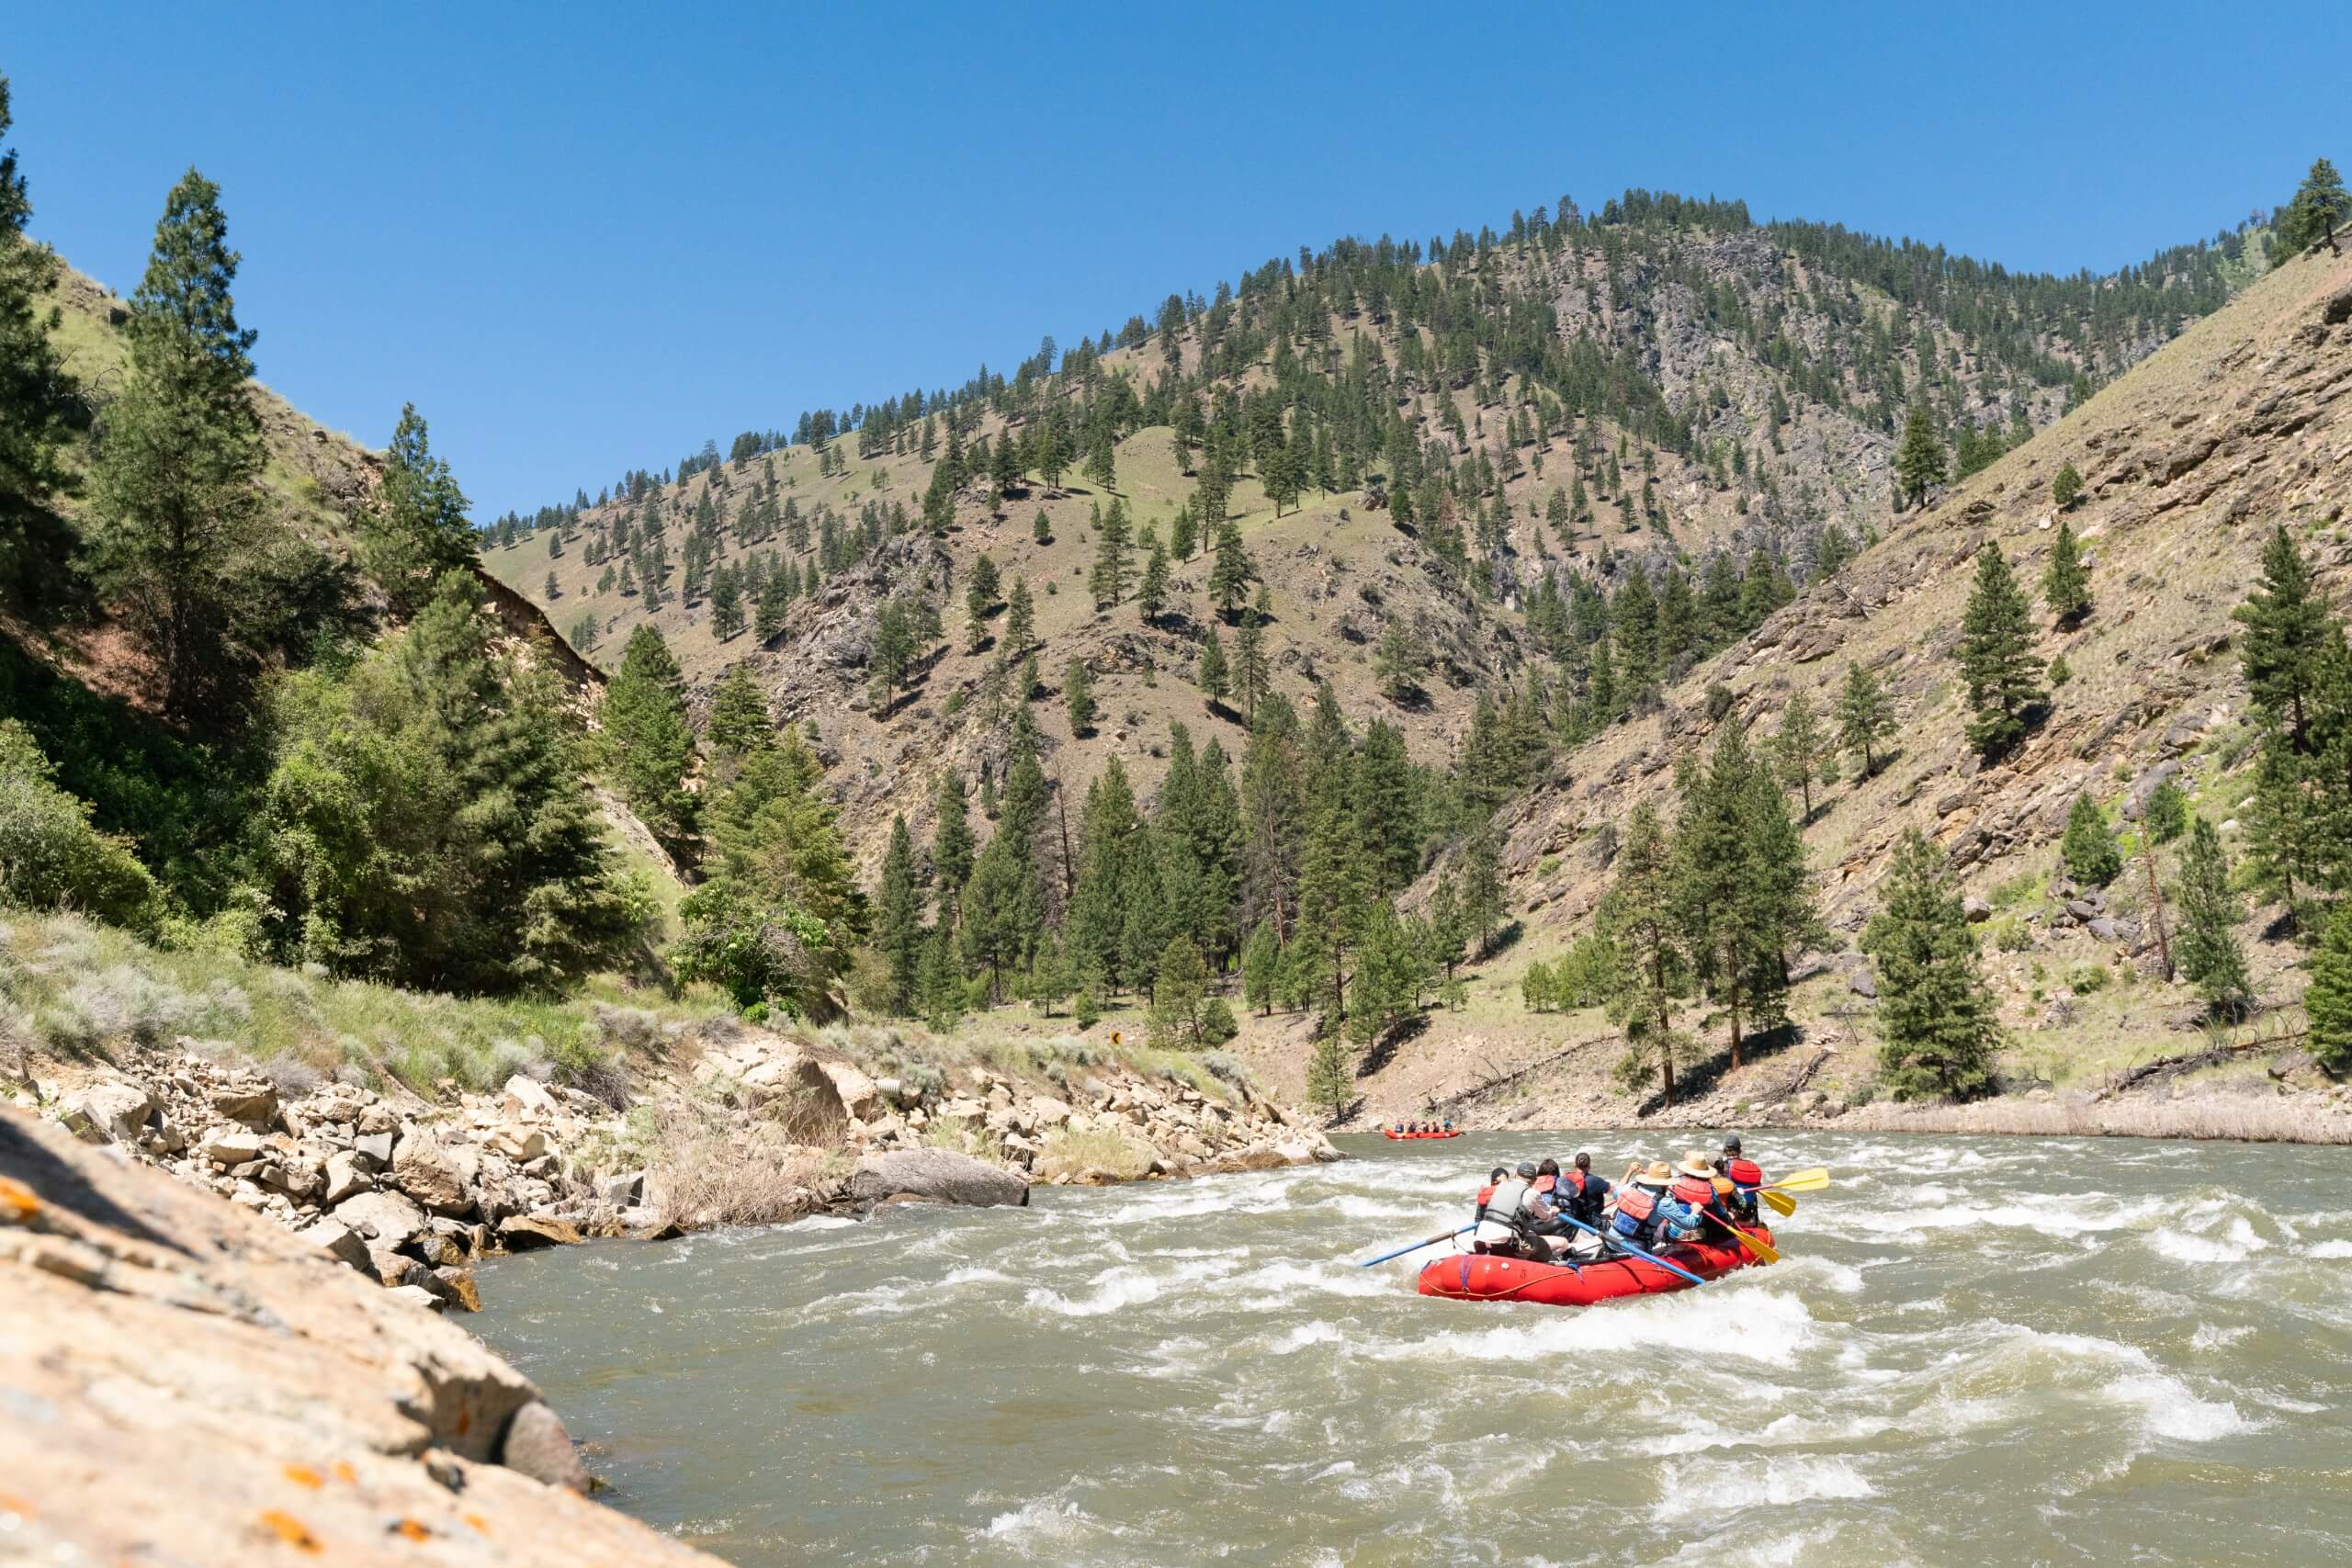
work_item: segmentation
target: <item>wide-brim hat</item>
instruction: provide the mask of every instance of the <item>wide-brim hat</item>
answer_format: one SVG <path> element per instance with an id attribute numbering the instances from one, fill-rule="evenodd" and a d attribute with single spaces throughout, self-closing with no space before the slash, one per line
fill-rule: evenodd
<path id="1" fill-rule="evenodd" d="M 1671 1181 L 1673 1173 L 1671 1168 L 1663 1159 L 1652 1162 L 1635 1179 L 1657 1183 L 1662 1185 Z"/>
<path id="2" fill-rule="evenodd" d="M 1677 1173 L 1703 1179 L 1712 1179 L 1715 1173 L 1713 1166 L 1701 1151 L 1689 1151 L 1677 1168 Z"/>

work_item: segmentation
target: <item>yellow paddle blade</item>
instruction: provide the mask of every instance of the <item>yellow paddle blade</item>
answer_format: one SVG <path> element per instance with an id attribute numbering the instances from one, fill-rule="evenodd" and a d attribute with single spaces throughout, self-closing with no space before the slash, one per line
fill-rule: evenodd
<path id="1" fill-rule="evenodd" d="M 1745 1231 L 1724 1222 L 1713 1214 L 1706 1216 L 1720 1228 L 1727 1231 L 1759 1259 L 1766 1264 L 1777 1263 L 1781 1256 L 1776 1249 Z"/>
<path id="2" fill-rule="evenodd" d="M 1770 1189 L 1786 1192 L 1803 1192 L 1824 1190 L 1830 1185 L 1830 1173 L 1826 1168 L 1815 1168 L 1794 1173 L 1768 1184 Z"/>
<path id="3" fill-rule="evenodd" d="M 1764 1201 L 1784 1217 L 1792 1214 L 1798 1206 L 1795 1199 L 1771 1190 L 1764 1190 L 1760 1194 Z"/>

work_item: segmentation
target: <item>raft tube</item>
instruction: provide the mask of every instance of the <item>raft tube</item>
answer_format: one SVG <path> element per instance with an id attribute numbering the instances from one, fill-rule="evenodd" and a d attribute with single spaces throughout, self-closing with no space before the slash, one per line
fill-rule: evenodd
<path id="1" fill-rule="evenodd" d="M 1463 1135 L 1462 1130 L 1430 1132 L 1400 1132 L 1384 1128 L 1384 1135 L 1393 1140 L 1443 1139 L 1457 1137 Z"/>
<path id="2" fill-rule="evenodd" d="M 1417 1287 L 1420 1294 L 1464 1301 L 1515 1301 L 1563 1306 L 1583 1306 L 1622 1297 L 1692 1289 L 1690 1281 L 1653 1263 L 1623 1256 L 1585 1263 L 1544 1264 L 1512 1258 L 1462 1253 L 1435 1259 L 1421 1269 Z M 1702 1280 L 1714 1279 L 1756 1260 L 1746 1248 L 1727 1240 L 1724 1245 L 1683 1243 L 1655 1249 L 1658 1256 Z M 1748 1227 L 1749 1233 L 1770 1246 L 1771 1237 L 1768 1227 Z"/>

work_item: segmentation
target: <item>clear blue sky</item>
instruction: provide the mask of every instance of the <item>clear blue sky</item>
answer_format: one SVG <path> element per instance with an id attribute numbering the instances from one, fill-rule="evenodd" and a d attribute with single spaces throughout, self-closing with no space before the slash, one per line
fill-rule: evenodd
<path id="1" fill-rule="evenodd" d="M 2352 52 L 2352 6 L 2281 0 L 2229 8 L 2095 1 L 2023 6 L 1599 4 L 1071 6 L 686 5 L 12 5 L 0 38 L 40 237 L 124 292 L 136 286 L 164 193 L 191 163 L 222 186 L 263 378 L 320 420 L 380 446 L 404 400 L 415 400 L 482 516 L 562 498 L 749 428 L 787 427 L 800 409 L 962 382 L 982 360 L 1008 370 L 1048 331 L 1065 344 L 1262 261 L 1345 233 L 1424 239 L 1572 195 L 1589 209 L 1628 185 L 1746 198 L 1758 217 L 1801 216 L 1934 241 L 2027 269 L 2111 268 L 2284 199 L 2314 154 L 2352 157 L 2339 66 Z"/>

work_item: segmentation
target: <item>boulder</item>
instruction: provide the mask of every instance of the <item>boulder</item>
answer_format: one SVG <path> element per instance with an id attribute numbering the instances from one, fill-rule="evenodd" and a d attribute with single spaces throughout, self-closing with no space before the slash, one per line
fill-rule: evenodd
<path id="1" fill-rule="evenodd" d="M 415 1284 L 405 1284 L 388 1288 L 385 1293 L 388 1298 L 403 1304 L 435 1313 L 441 1311 L 444 1304 L 442 1298 L 430 1289 Z"/>
<path id="2" fill-rule="evenodd" d="M 525 1075 L 517 1074 L 509 1077 L 502 1091 L 502 1106 L 508 1114 L 531 1118 L 554 1116 L 560 1110 L 551 1091 L 545 1086 Z"/>
<path id="3" fill-rule="evenodd" d="M 408 1198 L 393 1190 L 377 1190 L 353 1196 L 334 1208 L 334 1217 L 384 1247 L 397 1248 L 428 1228 L 429 1222 L 424 1211 Z"/>
<path id="4" fill-rule="evenodd" d="M 861 1158 L 852 1171 L 849 1187 L 853 1200 L 870 1205 L 899 1194 L 933 1201 L 979 1206 L 1027 1204 L 1029 1185 L 1023 1177 L 995 1165 L 945 1149 L 925 1147 L 891 1151 Z"/>
<path id="5" fill-rule="evenodd" d="M 401 1142 L 392 1160 L 390 1179 L 413 1199 L 435 1213 L 457 1215 L 469 1211 L 475 1202 L 471 1190 L 479 1169 L 479 1156 L 470 1146 L 448 1145 L 424 1134 L 413 1134 Z"/>
<path id="6" fill-rule="evenodd" d="M 90 1084 L 65 1096 L 61 1119 L 76 1136 L 92 1143 L 133 1143 L 157 1105 L 144 1089 L 124 1080 L 107 1080 Z"/>
<path id="7" fill-rule="evenodd" d="M 832 1086 L 847 1114 L 864 1120 L 884 1110 L 884 1099 L 876 1081 L 851 1064 L 835 1061 L 821 1061 L 819 1066 Z"/>
<path id="8" fill-rule="evenodd" d="M 786 1134 L 796 1142 L 825 1147 L 841 1143 L 846 1136 L 849 1113 L 831 1077 L 816 1060 L 789 1049 L 744 1071 L 735 1081 L 734 1100 L 748 1108 L 761 1111 L 786 1129 Z"/>
<path id="9" fill-rule="evenodd" d="M 1858 967 L 1849 977 L 1849 989 L 1855 995 L 1872 999 L 1878 998 L 1878 986 L 1873 973 L 1868 967 Z"/>
<path id="10" fill-rule="evenodd" d="M 275 1088 L 266 1083 L 254 1086 L 236 1086 L 216 1089 L 208 1096 L 211 1110 L 218 1116 L 258 1131 L 266 1131 L 277 1123 L 279 1112 L 279 1100 Z"/>
<path id="11" fill-rule="evenodd" d="M 1992 918 L 1993 910 L 1988 901 L 1979 896 L 1972 894 L 1963 897 L 1962 906 L 1965 918 L 1972 924 L 1987 922 Z"/>
<path id="12" fill-rule="evenodd" d="M 396 1133 L 391 1128 L 379 1131 L 364 1131 L 354 1140 L 353 1150 L 369 1160 L 375 1168 L 381 1169 L 391 1163 L 397 1138 Z"/>
<path id="13" fill-rule="evenodd" d="M 519 1163 L 527 1163 L 548 1155 L 549 1147 L 546 1134 L 542 1129 L 507 1122 L 490 1134 L 486 1141 L 491 1148 Z"/>
<path id="14" fill-rule="evenodd" d="M 604 1177 L 596 1184 L 597 1196 L 603 1201 L 619 1209 L 634 1208 L 641 1201 L 645 1184 L 645 1174 L 642 1170 Z"/>
<path id="15" fill-rule="evenodd" d="M 590 1483 L 569 1434 L 557 1414 L 543 1401 L 535 1400 L 516 1411 L 501 1439 L 500 1463 L 546 1484 L 586 1495 Z"/>
<path id="16" fill-rule="evenodd" d="M 578 1230 L 567 1223 L 548 1216 L 516 1214 L 507 1216 L 499 1223 L 496 1232 L 499 1240 L 510 1252 L 521 1252 L 564 1245 L 576 1245 L 582 1239 Z"/>
<path id="17" fill-rule="evenodd" d="M 373 1274 L 371 1258 L 365 1240 L 353 1228 L 332 1218 L 322 1218 L 296 1234 L 303 1240 L 320 1247 L 339 1261 L 365 1274 Z"/>
<path id="18" fill-rule="evenodd" d="M 206 1137 L 199 1149 L 203 1156 L 215 1166 L 232 1168 L 252 1163 L 260 1158 L 266 1147 L 260 1134 L 250 1132 L 218 1129 Z"/>
<path id="19" fill-rule="evenodd" d="M 339 1150 L 329 1156 L 325 1163 L 325 1181 L 322 1201 L 331 1208 L 346 1199 L 373 1190 L 376 1182 L 368 1163 L 354 1151 Z"/>

